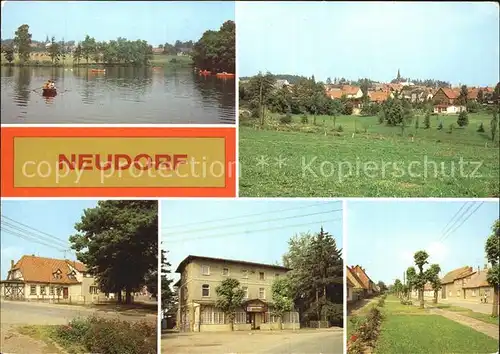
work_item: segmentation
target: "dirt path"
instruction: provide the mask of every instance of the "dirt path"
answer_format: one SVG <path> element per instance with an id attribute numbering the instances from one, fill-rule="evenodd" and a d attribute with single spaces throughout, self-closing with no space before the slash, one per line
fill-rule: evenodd
<path id="1" fill-rule="evenodd" d="M 2 324 L 0 332 L 0 352 L 6 354 L 65 354 L 61 351 L 55 346 L 46 344 L 46 343 L 18 333 L 15 327 L 10 325 Z"/>
<path id="2" fill-rule="evenodd" d="M 435 308 L 433 308 L 429 311 L 432 313 L 438 314 L 449 319 L 461 324 L 469 327 L 477 331 L 485 334 L 497 340 L 499 340 L 498 326 L 481 321 L 476 319 L 461 315 L 458 313 Z"/>

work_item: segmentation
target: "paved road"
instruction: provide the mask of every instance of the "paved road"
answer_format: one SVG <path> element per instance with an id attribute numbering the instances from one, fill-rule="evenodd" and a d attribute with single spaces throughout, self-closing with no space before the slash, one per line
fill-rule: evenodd
<path id="1" fill-rule="evenodd" d="M 9 301 L 0 301 L 1 319 L 2 324 L 27 325 L 57 325 L 66 324 L 75 317 L 87 317 L 93 315 L 104 316 L 110 318 L 118 318 L 124 320 L 149 320 L 156 321 L 155 316 L 143 316 L 145 315 L 134 316 L 126 315 L 114 312 L 107 312 L 78 306 L 23 302 Z"/>
<path id="2" fill-rule="evenodd" d="M 335 333 L 327 332 L 320 332 L 312 335 L 308 335 L 303 338 L 300 337 L 278 345 L 267 350 L 258 352 L 264 354 L 338 354 L 343 354 L 343 337 L 342 332 Z"/>
<path id="3" fill-rule="evenodd" d="M 228 332 L 209 332 L 181 334 L 167 334 L 162 336 L 161 347 L 161 352 L 171 354 L 241 354 L 245 353 L 260 354 L 343 354 L 343 332 L 339 330 L 307 330 L 285 331 L 276 331 Z"/>
<path id="4" fill-rule="evenodd" d="M 465 301 L 449 300 L 440 299 L 439 301 L 440 303 L 452 305 L 467 308 L 473 311 L 486 314 L 491 314 L 492 312 L 492 303 L 487 303 L 485 304 L 481 303 L 469 302 Z"/>

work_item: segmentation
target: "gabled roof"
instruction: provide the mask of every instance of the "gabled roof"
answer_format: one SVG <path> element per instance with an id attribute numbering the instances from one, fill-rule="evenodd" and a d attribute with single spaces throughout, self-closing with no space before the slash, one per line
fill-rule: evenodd
<path id="1" fill-rule="evenodd" d="M 355 267 L 350 267 L 346 266 L 347 270 L 357 284 L 353 284 L 356 286 L 354 287 L 357 287 L 368 290 L 368 286 L 364 284 L 364 283 L 357 275 L 355 271 Z"/>
<path id="2" fill-rule="evenodd" d="M 437 91 L 441 90 L 449 99 L 455 99 L 459 97 L 459 92 L 457 92 L 457 90 L 449 88 L 441 88 Z"/>
<path id="3" fill-rule="evenodd" d="M 487 269 L 483 269 L 478 271 L 473 274 L 470 280 L 463 288 L 471 288 L 488 287 L 490 286 L 487 280 L 487 274 L 488 270 Z"/>
<path id="4" fill-rule="evenodd" d="M 24 255 L 11 269 L 20 271 L 25 282 L 55 283 L 60 284 L 78 284 L 79 282 L 75 279 L 68 277 L 68 275 L 71 271 L 70 266 L 81 272 L 85 271 L 86 267 L 81 262 L 66 260 Z M 54 278 L 54 273 L 58 272 L 59 270 L 61 277 L 57 279 Z"/>
<path id="5" fill-rule="evenodd" d="M 464 267 L 458 268 L 447 273 L 441 280 L 441 284 L 446 284 L 451 283 L 458 279 L 461 279 L 470 275 L 474 273 L 472 269 L 472 267 L 466 266 Z"/>
<path id="6" fill-rule="evenodd" d="M 390 94 L 390 92 L 388 91 L 370 91 L 369 90 L 368 95 L 372 101 L 378 102 L 382 102 L 387 100 L 389 98 Z"/>
<path id="7" fill-rule="evenodd" d="M 347 95 L 354 95 L 358 93 L 360 89 L 360 87 L 356 86 L 347 85 L 343 85 L 341 89 L 343 93 L 344 93 Z"/>
<path id="8" fill-rule="evenodd" d="M 283 266 L 267 264 L 252 262 L 236 260 L 227 259 L 210 257 L 201 256 L 189 255 L 180 263 L 176 270 L 176 273 L 182 273 L 183 269 L 190 263 L 195 260 L 201 260 L 232 264 L 243 265 L 247 265 L 265 268 L 276 269 L 284 271 L 288 271 L 292 269 Z"/>

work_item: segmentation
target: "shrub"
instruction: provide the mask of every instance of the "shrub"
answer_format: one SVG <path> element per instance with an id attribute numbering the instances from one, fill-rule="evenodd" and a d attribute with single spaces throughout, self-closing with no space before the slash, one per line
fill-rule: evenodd
<path id="1" fill-rule="evenodd" d="M 111 320 L 98 317 L 91 317 L 83 320 L 79 319 L 71 321 L 68 326 L 62 326 L 56 330 L 57 339 L 62 342 L 78 344 L 82 346 L 89 352 L 95 353 L 118 354 L 122 353 L 135 354 L 152 354 L 157 352 L 156 324 L 143 321 L 131 322 L 116 320 Z"/>
<path id="2" fill-rule="evenodd" d="M 459 114 L 457 121 L 457 123 L 459 127 L 463 127 L 468 125 L 468 115 L 466 111 L 461 111 Z"/>
<path id="3" fill-rule="evenodd" d="M 453 123 L 452 122 L 449 126 L 448 134 L 449 132 L 449 134 L 453 133 L 454 127 L 455 129 L 455 124 Z"/>
<path id="4" fill-rule="evenodd" d="M 337 130 L 336 128 L 337 132 L 343 132 L 343 128 L 342 125 L 338 125 Z"/>
<path id="5" fill-rule="evenodd" d="M 482 122 L 481 122 L 477 130 L 477 132 L 485 132 L 485 130 Z"/>
<path id="6" fill-rule="evenodd" d="M 280 123 L 283 124 L 290 124 L 292 121 L 292 116 L 290 114 L 286 114 L 286 115 L 280 117 Z"/>
<path id="7" fill-rule="evenodd" d="M 308 124 L 309 120 L 308 122 L 308 116 L 305 114 L 304 113 L 301 117 L 301 123 L 304 124 Z"/>
<path id="8" fill-rule="evenodd" d="M 430 118 L 430 114 L 428 111 L 425 116 L 424 123 L 424 127 L 425 129 L 429 129 L 431 126 Z"/>
<path id="9" fill-rule="evenodd" d="M 443 128 L 443 123 L 440 121 L 438 126 L 437 129 L 438 130 L 442 130 Z"/>

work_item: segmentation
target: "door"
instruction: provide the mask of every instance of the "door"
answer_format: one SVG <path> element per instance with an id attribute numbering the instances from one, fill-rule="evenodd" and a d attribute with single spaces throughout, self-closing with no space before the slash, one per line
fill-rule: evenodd
<path id="1" fill-rule="evenodd" d="M 466 289 L 462 289 L 463 291 L 463 299 L 466 299 Z"/>
<path id="2" fill-rule="evenodd" d="M 66 299 L 69 297 L 69 291 L 68 287 L 64 287 L 63 290 L 63 298 Z"/>
<path id="3" fill-rule="evenodd" d="M 251 328 L 252 330 L 256 329 L 256 323 L 255 319 L 256 319 L 255 313 L 250 313 Z"/>

